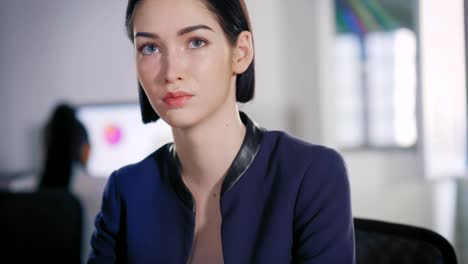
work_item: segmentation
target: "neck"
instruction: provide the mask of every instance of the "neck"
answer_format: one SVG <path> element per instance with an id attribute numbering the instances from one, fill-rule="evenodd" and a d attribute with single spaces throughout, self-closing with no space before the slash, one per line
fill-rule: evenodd
<path id="1" fill-rule="evenodd" d="M 182 167 L 182 175 L 186 183 L 199 190 L 211 191 L 213 188 L 220 189 L 225 175 L 233 161 L 241 146 L 247 130 L 240 119 L 237 107 L 233 107 L 232 110 L 223 110 L 215 113 L 192 128 L 186 129 L 172 128 L 173 133 L 175 148 Z"/>

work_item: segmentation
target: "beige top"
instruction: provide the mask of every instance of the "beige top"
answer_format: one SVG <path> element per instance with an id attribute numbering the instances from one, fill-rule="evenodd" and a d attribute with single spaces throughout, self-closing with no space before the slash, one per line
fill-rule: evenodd
<path id="1" fill-rule="evenodd" d="M 219 195 L 212 195 L 203 199 L 203 197 L 198 198 L 194 195 L 196 202 L 196 216 L 194 240 L 192 246 L 191 255 L 188 262 L 190 264 L 220 264 L 224 263 L 223 258 L 221 234 L 221 226 L 222 220 L 219 203 L 220 205 Z"/>

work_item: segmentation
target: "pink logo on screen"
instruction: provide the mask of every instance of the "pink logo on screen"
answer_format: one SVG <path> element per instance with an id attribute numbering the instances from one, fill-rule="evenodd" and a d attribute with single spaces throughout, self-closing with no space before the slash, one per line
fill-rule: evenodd
<path id="1" fill-rule="evenodd" d="M 116 125 L 107 125 L 104 130 L 104 134 L 106 141 L 109 145 L 115 145 L 119 144 L 122 138 L 122 129 Z"/>

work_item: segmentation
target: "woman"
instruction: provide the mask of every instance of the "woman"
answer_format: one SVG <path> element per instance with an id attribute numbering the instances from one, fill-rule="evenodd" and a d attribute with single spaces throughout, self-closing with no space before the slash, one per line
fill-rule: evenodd
<path id="1" fill-rule="evenodd" d="M 45 164 L 38 185 L 39 189 L 60 189 L 67 190 L 74 194 L 79 200 L 82 206 L 83 221 L 82 236 L 82 255 L 81 259 L 85 261 L 89 255 L 91 249 L 89 243 L 93 230 L 93 221 L 99 211 L 100 197 L 105 185 L 105 180 L 88 175 L 85 169 L 91 152 L 91 147 L 87 131 L 84 126 L 76 117 L 74 108 L 67 104 L 60 104 L 55 109 L 52 116 L 45 129 L 45 140 L 46 155 Z"/>
<path id="2" fill-rule="evenodd" d="M 71 184 L 74 167 L 85 167 L 90 154 L 90 146 L 87 132 L 81 122 L 76 118 L 74 109 L 67 104 L 60 104 L 55 109 L 51 118 L 45 128 L 44 138 L 46 153 L 45 164 L 40 178 L 39 189 L 58 188 L 69 189 Z"/>
<path id="3" fill-rule="evenodd" d="M 238 111 L 237 102 L 250 102 L 254 93 L 254 54 L 252 33 L 245 4 L 242 0 L 128 0 L 126 25 L 130 39 L 134 43 L 137 74 L 140 87 L 140 99 L 144 123 L 161 118 L 172 127 L 174 142 L 164 146 L 140 162 L 120 169 L 112 173 L 105 189 L 101 211 L 96 218 L 96 230 L 92 239 L 92 251 L 88 263 L 112 263 L 117 262 L 140 263 L 354 263 L 354 236 L 351 211 L 349 186 L 343 160 L 334 150 L 307 143 L 278 131 L 267 131 L 257 126 L 247 115 Z"/>

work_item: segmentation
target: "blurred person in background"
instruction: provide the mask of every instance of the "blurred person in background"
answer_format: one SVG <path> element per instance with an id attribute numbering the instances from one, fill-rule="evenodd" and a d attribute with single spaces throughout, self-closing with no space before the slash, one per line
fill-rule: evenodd
<path id="1" fill-rule="evenodd" d="M 90 240 L 92 233 L 94 219 L 98 212 L 101 201 L 101 195 L 104 189 L 105 183 L 105 179 L 89 176 L 86 170 L 86 166 L 90 156 L 92 148 L 89 141 L 88 134 L 84 126 L 76 117 L 74 108 L 67 104 L 59 104 L 55 108 L 45 127 L 43 140 L 45 153 L 45 159 L 42 171 L 39 177 L 30 177 L 13 182 L 11 186 L 11 191 L 36 191 L 50 189 L 61 189 L 69 191 L 77 197 L 81 203 L 83 219 L 82 242 L 82 261 L 84 262 L 89 254 L 90 250 Z"/>
<path id="2" fill-rule="evenodd" d="M 40 178 L 39 189 L 56 188 L 70 189 L 72 186 L 72 181 L 77 177 L 73 177 L 76 171 L 84 171 L 89 157 L 91 148 L 86 130 L 82 123 L 75 117 L 75 110 L 70 106 L 66 104 L 60 104 L 55 109 L 51 118 L 45 128 L 44 139 L 46 153 L 44 166 Z"/>

